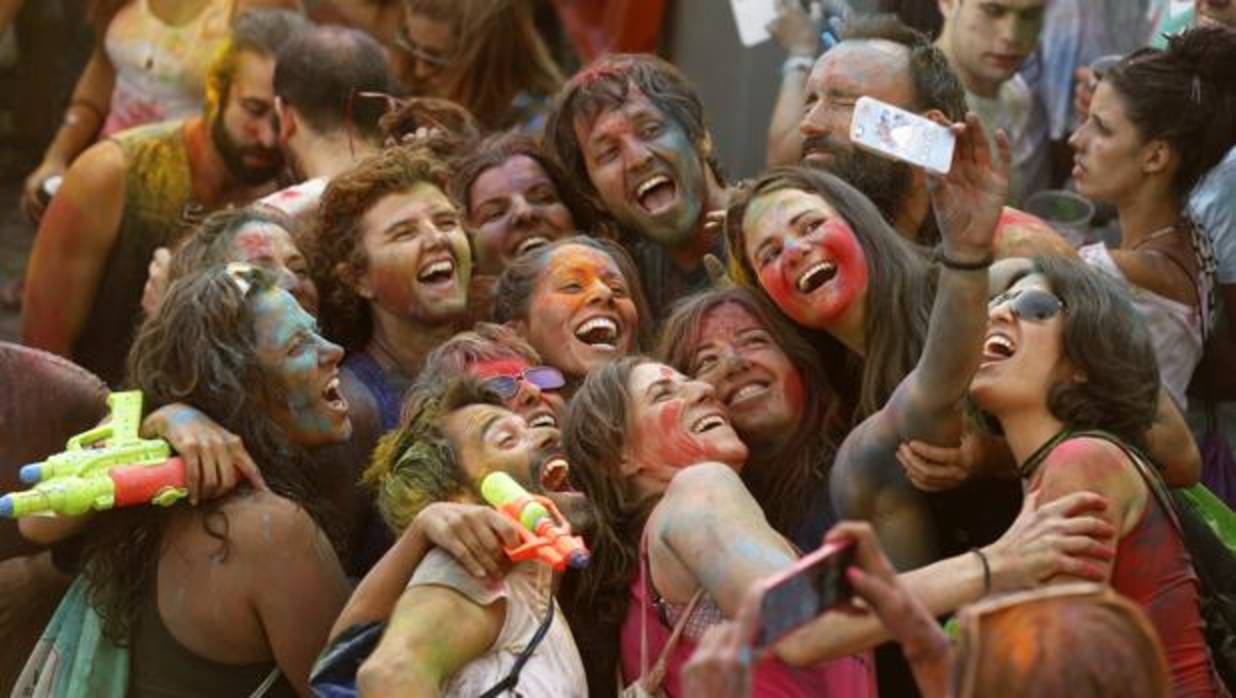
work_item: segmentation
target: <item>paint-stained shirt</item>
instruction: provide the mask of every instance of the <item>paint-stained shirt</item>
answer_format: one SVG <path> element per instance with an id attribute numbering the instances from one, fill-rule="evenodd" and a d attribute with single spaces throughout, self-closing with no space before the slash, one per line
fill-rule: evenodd
<path id="1" fill-rule="evenodd" d="M 111 138 L 123 151 L 126 169 L 123 213 L 114 242 L 106 260 L 91 310 L 73 349 L 73 360 L 95 373 L 114 389 L 120 387 L 125 377 L 125 361 L 137 327 L 142 318 L 140 302 L 153 252 L 160 247 L 169 247 L 190 232 L 203 213 L 191 204 L 191 175 L 182 122 L 167 122 L 129 130 Z"/>

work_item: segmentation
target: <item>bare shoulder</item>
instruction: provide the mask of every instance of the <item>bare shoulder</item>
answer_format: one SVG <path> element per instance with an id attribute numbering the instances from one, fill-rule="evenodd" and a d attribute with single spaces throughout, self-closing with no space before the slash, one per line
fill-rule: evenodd
<path id="1" fill-rule="evenodd" d="M 221 507 L 228 519 L 228 538 L 238 553 L 274 563 L 288 555 L 297 555 L 309 550 L 314 550 L 326 541 L 325 536 L 314 520 L 302 506 L 288 498 L 270 492 L 253 491 L 233 496 Z"/>
<path id="2" fill-rule="evenodd" d="M 683 469 L 675 474 L 665 494 L 665 498 L 688 498 L 692 499 L 720 497 L 736 488 L 742 488 L 745 492 L 745 486 L 734 468 L 719 462 L 703 462 Z"/>
<path id="3" fill-rule="evenodd" d="M 1054 448 L 1044 461 L 1040 479 L 1052 489 L 1089 490 L 1104 493 L 1114 487 L 1123 489 L 1139 478 L 1135 465 L 1121 447 L 1105 439 L 1094 437 L 1079 437 L 1066 440 Z"/>

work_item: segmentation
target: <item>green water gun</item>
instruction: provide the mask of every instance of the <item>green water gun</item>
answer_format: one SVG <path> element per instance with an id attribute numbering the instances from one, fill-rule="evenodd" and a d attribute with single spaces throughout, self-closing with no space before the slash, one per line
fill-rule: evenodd
<path id="1" fill-rule="evenodd" d="M 18 517 L 41 514 L 75 515 L 122 506 L 148 503 L 169 506 L 188 495 L 183 460 L 172 456 L 169 444 L 161 439 L 144 439 L 139 436 L 143 398 L 141 391 L 110 393 L 107 399 L 112 418 L 104 424 L 68 439 L 65 451 L 51 456 L 44 461 L 24 466 L 20 469 L 20 479 L 33 488 L 0 496 L 0 517 Z"/>

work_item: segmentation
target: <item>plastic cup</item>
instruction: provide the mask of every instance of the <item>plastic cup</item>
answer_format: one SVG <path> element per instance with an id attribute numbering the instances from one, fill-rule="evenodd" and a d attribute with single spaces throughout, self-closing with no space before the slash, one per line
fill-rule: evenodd
<path id="1" fill-rule="evenodd" d="M 1032 195 L 1026 200 L 1024 208 L 1028 212 L 1045 220 L 1076 248 L 1090 241 L 1091 234 L 1090 225 L 1095 209 L 1094 204 L 1084 197 L 1074 192 L 1065 190 L 1043 190 Z"/>

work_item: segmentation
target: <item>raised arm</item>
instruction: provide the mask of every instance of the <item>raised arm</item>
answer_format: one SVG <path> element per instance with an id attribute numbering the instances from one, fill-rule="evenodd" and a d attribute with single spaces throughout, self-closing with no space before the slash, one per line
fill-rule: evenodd
<path id="1" fill-rule="evenodd" d="M 22 343 L 71 358 L 73 347 L 90 313 L 108 255 L 115 242 L 122 215 L 125 192 L 125 161 L 119 146 L 109 141 L 92 146 L 69 169 L 38 230 L 28 267 L 22 323 Z"/>

